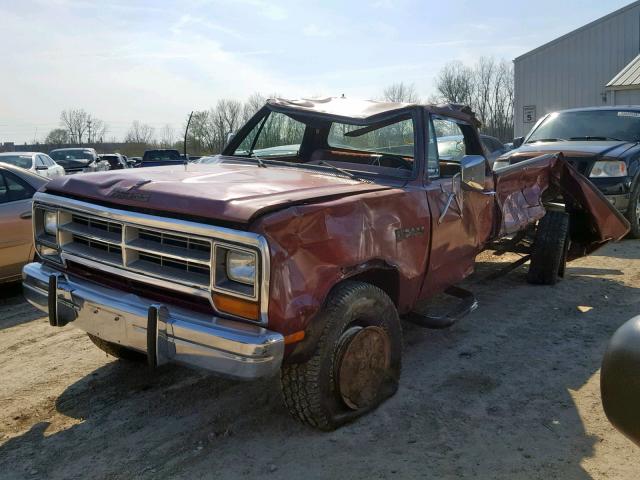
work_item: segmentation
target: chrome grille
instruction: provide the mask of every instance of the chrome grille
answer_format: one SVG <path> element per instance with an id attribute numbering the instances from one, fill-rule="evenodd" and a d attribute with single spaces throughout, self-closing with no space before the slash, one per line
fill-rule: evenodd
<path id="1" fill-rule="evenodd" d="M 174 292 L 207 299 L 215 311 L 241 320 L 254 320 L 220 312 L 215 304 L 214 295 L 234 296 L 259 303 L 259 319 L 255 320 L 262 325 L 268 325 L 270 266 L 270 255 L 266 238 L 256 233 L 186 220 L 117 209 L 38 191 L 34 196 L 33 211 L 33 227 L 35 244 L 40 258 L 64 269 L 68 262 L 144 284 Z M 230 249 L 254 252 L 258 258 L 254 289 L 250 292 L 216 283 L 216 272 L 225 265 L 226 253 L 220 253 Z M 52 234 L 45 217 L 52 212 L 57 212 L 57 235 Z M 216 251 L 225 256 L 216 258 Z"/>
<path id="2" fill-rule="evenodd" d="M 185 285 L 208 289 L 210 285 L 211 271 L 211 256 L 212 240 L 186 234 L 153 229 L 81 214 L 60 209 L 59 214 L 59 240 L 62 253 L 68 253 L 100 262 L 124 268 L 158 278 L 178 282 Z"/>

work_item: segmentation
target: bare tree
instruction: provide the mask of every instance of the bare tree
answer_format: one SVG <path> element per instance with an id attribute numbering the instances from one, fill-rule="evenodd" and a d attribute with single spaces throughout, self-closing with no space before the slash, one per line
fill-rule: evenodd
<path id="1" fill-rule="evenodd" d="M 512 139 L 513 133 L 513 72 L 512 65 L 504 60 L 498 62 L 492 58 L 481 57 L 473 67 L 466 66 L 459 62 L 452 62 L 443 68 L 436 80 L 436 89 L 438 93 L 438 100 L 447 102 L 464 104 L 470 106 L 476 113 L 483 125 L 482 129 L 484 133 L 494 136 L 504 141 Z"/>
<path id="2" fill-rule="evenodd" d="M 261 94 L 256 92 L 248 97 L 243 106 L 242 115 L 242 123 L 244 123 L 250 119 L 258 110 L 264 106 L 266 102 L 266 98 Z"/>
<path id="3" fill-rule="evenodd" d="M 88 123 L 89 116 L 84 109 L 71 109 L 65 110 L 61 113 L 60 121 L 61 125 L 68 131 L 71 142 L 75 142 L 81 145 L 88 128 Z"/>
<path id="4" fill-rule="evenodd" d="M 45 144 L 56 145 L 63 145 L 69 143 L 69 133 L 66 129 L 62 128 L 58 128 L 50 131 L 45 140 Z"/>
<path id="5" fill-rule="evenodd" d="M 90 114 L 89 113 L 87 120 L 87 143 L 101 143 L 106 135 L 108 129 L 106 123 Z"/>
<path id="6" fill-rule="evenodd" d="M 407 84 L 400 82 L 387 86 L 383 91 L 383 100 L 390 102 L 395 102 L 416 103 L 420 101 L 414 84 Z"/>
<path id="7" fill-rule="evenodd" d="M 455 61 L 445 65 L 436 79 L 436 89 L 441 98 L 449 102 L 470 105 L 474 88 L 473 71 L 458 61 Z"/>
<path id="8" fill-rule="evenodd" d="M 142 123 L 136 119 L 132 123 L 125 137 L 125 142 L 128 143 L 144 144 L 148 144 L 152 143 L 153 138 L 155 130 L 154 128 L 147 124 Z"/>
<path id="9" fill-rule="evenodd" d="M 174 128 L 171 125 L 167 124 L 160 130 L 160 145 L 165 148 L 173 146 L 176 140 L 176 136 Z"/>

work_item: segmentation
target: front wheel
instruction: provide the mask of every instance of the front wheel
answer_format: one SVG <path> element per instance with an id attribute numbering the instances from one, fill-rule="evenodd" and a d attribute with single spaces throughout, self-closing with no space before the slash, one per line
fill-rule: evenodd
<path id="1" fill-rule="evenodd" d="M 564 212 L 550 210 L 539 222 L 536 231 L 534 242 L 532 247 L 530 265 L 527 277 L 527 281 L 532 284 L 551 285 L 555 284 L 564 273 L 567 252 L 569 244 L 568 234 L 569 230 L 569 215 Z"/>
<path id="2" fill-rule="evenodd" d="M 630 223 L 630 231 L 629 235 L 633 238 L 638 239 L 640 238 L 640 183 L 638 183 L 632 192 L 626 216 Z"/>
<path id="3" fill-rule="evenodd" d="M 397 391 L 401 368 L 401 350 L 402 346 L 401 329 L 397 311 L 391 299 L 379 288 L 363 282 L 347 281 L 336 287 L 329 296 L 323 310 L 315 320 L 324 322 L 324 329 L 314 353 L 307 362 L 283 365 L 281 375 L 281 383 L 284 401 L 291 414 L 300 421 L 321 430 L 332 430 L 372 410 Z"/>

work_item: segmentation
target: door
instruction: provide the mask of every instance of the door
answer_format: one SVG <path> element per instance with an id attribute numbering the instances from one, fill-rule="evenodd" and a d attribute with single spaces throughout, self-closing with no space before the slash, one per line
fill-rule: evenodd
<path id="1" fill-rule="evenodd" d="M 495 214 L 495 194 L 493 190 L 493 178 L 488 164 L 485 159 L 485 181 L 482 187 L 474 188 L 462 183 L 460 161 L 467 155 L 483 155 L 483 149 L 477 134 L 472 126 L 447 117 L 432 116 L 427 123 L 428 132 L 427 139 L 427 170 L 429 177 L 426 190 L 432 221 L 432 243 L 428 269 L 421 293 L 421 298 L 426 298 L 439 293 L 449 286 L 457 283 L 473 272 L 476 257 L 492 234 Z"/>
<path id="2" fill-rule="evenodd" d="M 33 255 L 32 243 L 33 245 L 32 233 L 31 210 L 32 197 L 35 191 L 32 187 L 12 173 L 5 170 L 0 170 L 0 229 L 4 232 L 0 236 L 0 281 L 20 277 L 22 266 L 30 261 Z"/>

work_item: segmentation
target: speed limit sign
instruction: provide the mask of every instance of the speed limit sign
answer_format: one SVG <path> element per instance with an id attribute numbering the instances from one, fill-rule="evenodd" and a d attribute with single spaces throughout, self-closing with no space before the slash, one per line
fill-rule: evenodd
<path id="1" fill-rule="evenodd" d="M 536 107 L 535 105 L 532 105 L 528 106 L 524 106 L 523 109 L 523 123 L 534 123 L 536 120 Z"/>

